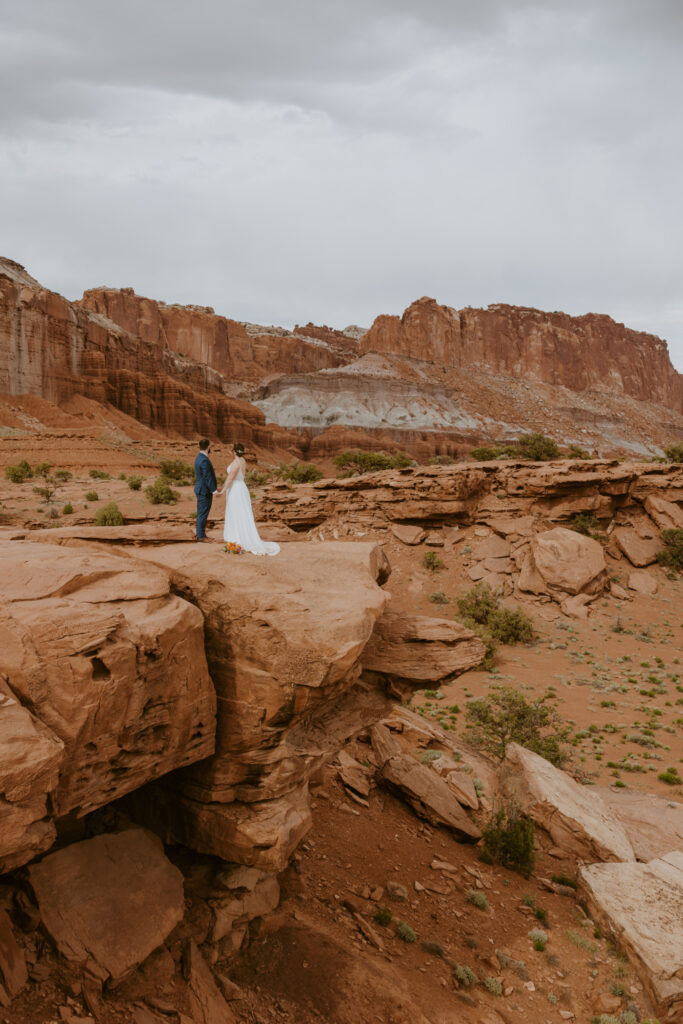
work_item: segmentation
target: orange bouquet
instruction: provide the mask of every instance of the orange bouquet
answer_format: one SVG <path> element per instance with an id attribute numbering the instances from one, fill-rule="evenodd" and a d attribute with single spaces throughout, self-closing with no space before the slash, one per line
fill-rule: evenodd
<path id="1" fill-rule="evenodd" d="M 231 554 L 242 554 L 242 549 L 240 545 L 232 542 L 229 542 L 224 545 L 224 552 Z"/>

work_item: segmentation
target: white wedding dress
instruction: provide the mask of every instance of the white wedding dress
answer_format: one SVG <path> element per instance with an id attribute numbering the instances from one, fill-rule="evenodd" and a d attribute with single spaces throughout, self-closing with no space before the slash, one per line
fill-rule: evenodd
<path id="1" fill-rule="evenodd" d="M 276 555 L 281 551 L 278 543 L 262 541 L 257 530 L 253 514 L 250 495 L 241 466 L 227 492 L 224 533 L 224 540 L 229 543 L 234 543 L 240 545 L 243 551 L 258 555 Z M 229 473 L 234 463 L 226 469 Z"/>

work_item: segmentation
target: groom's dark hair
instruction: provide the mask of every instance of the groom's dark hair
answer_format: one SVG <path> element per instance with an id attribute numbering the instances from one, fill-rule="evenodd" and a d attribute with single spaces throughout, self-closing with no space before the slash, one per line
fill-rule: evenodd
<path id="1" fill-rule="evenodd" d="M 200 450 L 204 450 L 208 449 L 210 445 L 210 441 L 207 439 L 201 439 L 199 442 L 199 448 Z"/>

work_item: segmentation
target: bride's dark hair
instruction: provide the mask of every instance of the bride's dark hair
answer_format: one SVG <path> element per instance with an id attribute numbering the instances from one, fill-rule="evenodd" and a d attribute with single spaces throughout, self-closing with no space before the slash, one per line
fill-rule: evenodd
<path id="1" fill-rule="evenodd" d="M 233 445 L 233 450 L 235 454 L 239 457 L 243 456 L 245 451 L 245 447 L 242 443 L 238 442 Z"/>

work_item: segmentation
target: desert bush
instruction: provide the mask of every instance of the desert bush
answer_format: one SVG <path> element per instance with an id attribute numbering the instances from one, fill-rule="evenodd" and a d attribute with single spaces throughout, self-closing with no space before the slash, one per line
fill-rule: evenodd
<path id="1" fill-rule="evenodd" d="M 194 484 L 195 478 L 193 467 L 187 463 L 180 460 L 160 460 L 159 467 L 161 476 L 175 483 L 179 486 L 186 486 Z"/>
<path id="2" fill-rule="evenodd" d="M 430 571 L 438 571 L 444 568 L 444 561 L 433 551 L 429 551 L 424 553 L 423 562 L 424 567 Z"/>
<path id="3" fill-rule="evenodd" d="M 488 696 L 469 701 L 466 708 L 468 738 L 478 747 L 500 760 L 504 758 L 508 743 L 515 742 L 535 752 L 560 768 L 567 759 L 567 753 L 562 745 L 569 737 L 570 729 L 562 724 L 558 713 L 546 703 L 546 698 L 542 697 L 530 702 L 515 688 L 503 686 L 493 686 Z"/>
<path id="4" fill-rule="evenodd" d="M 390 908 L 383 906 L 377 906 L 374 917 L 376 922 L 383 926 L 387 926 L 393 921 L 393 914 Z"/>
<path id="5" fill-rule="evenodd" d="M 446 465 L 451 465 L 455 464 L 457 460 L 454 457 L 444 454 L 432 456 L 429 460 L 429 465 L 441 466 Z"/>
<path id="6" fill-rule="evenodd" d="M 556 442 L 551 438 L 539 432 L 533 432 L 528 434 L 520 436 L 516 444 L 520 456 L 524 459 L 536 461 L 544 461 L 554 459 L 560 457 L 560 451 Z"/>
<path id="7" fill-rule="evenodd" d="M 503 987 L 501 982 L 497 977 L 490 976 L 483 979 L 483 984 L 488 992 L 496 996 L 502 996 L 503 992 Z"/>
<path id="8" fill-rule="evenodd" d="M 90 502 L 94 502 L 99 500 L 98 492 L 91 490 L 85 493 L 85 497 L 86 501 Z"/>
<path id="9" fill-rule="evenodd" d="M 439 591 L 431 594 L 429 598 L 430 602 L 439 605 L 446 605 L 451 601 L 443 592 Z"/>
<path id="10" fill-rule="evenodd" d="M 162 504 L 175 504 L 178 500 L 180 496 L 179 492 L 172 489 L 167 478 L 160 476 L 151 484 L 146 487 L 145 491 L 147 498 L 150 503 L 155 505 Z"/>
<path id="11" fill-rule="evenodd" d="M 94 519 L 95 526 L 118 526 L 124 524 L 124 518 L 118 506 L 115 502 L 111 502 L 97 510 Z"/>
<path id="12" fill-rule="evenodd" d="M 668 461 L 675 463 L 683 463 L 683 442 L 677 442 L 663 448 L 665 455 Z"/>
<path id="13" fill-rule="evenodd" d="M 464 965 L 458 964 L 453 968 L 453 973 L 456 979 L 459 983 L 468 987 L 478 983 L 478 976 L 472 969 Z"/>
<path id="14" fill-rule="evenodd" d="M 471 889 L 466 892 L 466 898 L 469 903 L 481 910 L 484 910 L 488 908 L 488 902 L 485 894 L 479 890 Z"/>
<path id="15" fill-rule="evenodd" d="M 73 513 L 73 508 L 72 503 L 68 502 L 63 505 L 62 511 L 62 515 L 69 515 Z"/>
<path id="16" fill-rule="evenodd" d="M 13 483 L 22 483 L 32 478 L 34 474 L 31 466 L 26 460 L 22 460 L 16 465 L 5 467 L 5 477 Z"/>
<path id="17" fill-rule="evenodd" d="M 576 513 L 569 521 L 567 525 L 573 531 L 592 538 L 596 539 L 595 531 L 600 530 L 600 524 L 597 518 L 590 513 Z"/>
<path id="18" fill-rule="evenodd" d="M 510 609 L 500 604 L 500 596 L 487 584 L 478 583 L 457 600 L 459 619 L 471 628 L 480 627 L 479 634 L 486 643 L 487 636 L 491 638 L 493 648 L 491 657 L 495 650 L 495 645 L 499 643 L 507 644 L 528 643 L 534 639 L 533 621 L 519 609 Z"/>
<path id="19" fill-rule="evenodd" d="M 663 782 L 669 785 L 679 785 L 683 784 L 683 778 L 682 780 L 675 765 L 671 766 L 665 771 L 658 774 L 658 779 Z"/>
<path id="20" fill-rule="evenodd" d="M 72 479 L 72 474 L 69 470 L 60 469 L 55 471 L 54 475 L 55 479 L 61 483 L 65 483 Z"/>
<path id="21" fill-rule="evenodd" d="M 483 831 L 482 859 L 486 862 L 500 864 L 513 870 L 527 878 L 531 875 L 535 863 L 534 844 L 535 825 L 529 818 L 521 813 L 517 807 L 511 805 L 506 808 L 498 807 L 490 817 Z"/>
<path id="22" fill-rule="evenodd" d="M 541 929 L 533 929 L 527 934 L 535 950 L 540 951 L 544 950 L 548 940 L 547 933 Z"/>
<path id="23" fill-rule="evenodd" d="M 131 490 L 136 491 L 140 491 L 144 478 L 139 475 L 134 474 L 127 478 L 128 485 Z"/>
<path id="24" fill-rule="evenodd" d="M 126 481 L 127 479 L 127 475 L 125 472 L 121 472 L 117 478 L 121 481 Z"/>
<path id="25" fill-rule="evenodd" d="M 33 468 L 33 474 L 37 476 L 47 477 L 50 473 L 53 464 L 46 462 L 41 462 L 36 464 Z"/>
<path id="26" fill-rule="evenodd" d="M 354 476 L 384 470 L 403 468 L 413 465 L 414 461 L 407 454 L 402 452 L 391 455 L 383 452 L 377 452 L 357 450 L 345 450 L 334 457 L 334 463 L 340 471 L 339 476 L 344 477 Z"/>
<path id="27" fill-rule="evenodd" d="M 573 459 L 586 460 L 592 457 L 590 453 L 576 444 L 571 444 L 568 449 L 568 457 Z"/>
<path id="28" fill-rule="evenodd" d="M 396 927 L 396 936 L 406 943 L 414 943 L 418 937 L 415 932 L 407 923 L 400 921 Z"/>
<path id="29" fill-rule="evenodd" d="M 281 463 L 276 471 L 276 475 L 281 479 L 288 483 L 294 484 L 311 483 L 323 478 L 323 473 L 318 467 L 311 463 L 299 462 L 295 461 L 289 464 Z"/>
<path id="30" fill-rule="evenodd" d="M 255 467 L 248 470 L 245 474 L 245 481 L 248 487 L 260 487 L 265 485 L 271 478 L 271 474 L 266 470 L 262 470 L 257 467 Z"/>
<path id="31" fill-rule="evenodd" d="M 90 478 L 100 480 L 107 480 L 111 479 L 111 475 L 106 471 L 95 468 L 89 470 L 89 474 Z"/>
<path id="32" fill-rule="evenodd" d="M 490 461 L 498 459 L 510 459 L 518 457 L 519 453 L 517 449 L 514 445 L 501 443 L 496 445 L 481 446 L 471 450 L 470 457 L 476 461 Z"/>
<path id="33" fill-rule="evenodd" d="M 662 539 L 665 545 L 663 549 L 657 553 L 657 562 L 675 572 L 683 572 L 683 529 L 675 529 L 666 529 L 662 531 Z"/>

